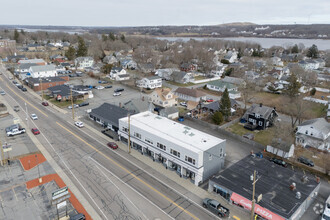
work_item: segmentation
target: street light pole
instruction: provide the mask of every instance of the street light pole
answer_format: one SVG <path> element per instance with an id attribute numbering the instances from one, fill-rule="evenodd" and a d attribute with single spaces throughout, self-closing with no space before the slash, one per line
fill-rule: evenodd
<path id="1" fill-rule="evenodd" d="M 27 105 L 25 101 L 25 105 L 26 111 L 25 110 L 26 114 L 27 127 L 29 127 L 28 120 L 28 114 Z"/>
<path id="2" fill-rule="evenodd" d="M 73 101 L 72 88 L 70 88 L 71 100 L 72 110 L 72 114 L 73 122 L 75 120 L 74 115 L 74 110 Z"/>
<path id="3" fill-rule="evenodd" d="M 256 176 L 256 170 L 254 170 L 253 179 L 253 184 L 252 182 L 253 187 L 252 200 L 251 216 L 251 220 L 255 219 L 254 218 L 255 212 L 254 213 L 255 205 L 255 192 Z"/>
<path id="4" fill-rule="evenodd" d="M 36 164 L 38 168 L 38 171 L 39 183 L 42 183 L 42 178 L 40 176 L 40 171 L 39 167 L 37 154 L 35 155 L 36 159 Z"/>

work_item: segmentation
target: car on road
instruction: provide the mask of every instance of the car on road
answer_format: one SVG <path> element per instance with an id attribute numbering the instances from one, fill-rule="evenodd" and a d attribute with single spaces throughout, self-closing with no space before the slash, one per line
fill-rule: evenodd
<path id="1" fill-rule="evenodd" d="M 78 127 L 80 128 L 84 127 L 84 126 L 83 122 L 80 121 L 76 121 L 74 124 Z"/>
<path id="2" fill-rule="evenodd" d="M 116 92 L 112 95 L 115 96 L 120 96 L 121 94 L 121 92 Z"/>
<path id="3" fill-rule="evenodd" d="M 25 92 L 28 90 L 24 87 L 20 89 L 24 92 Z"/>
<path id="4" fill-rule="evenodd" d="M 203 207 L 206 208 L 212 212 L 216 215 L 220 217 L 228 217 L 230 213 L 229 209 L 223 206 L 217 201 L 212 199 L 206 198 L 203 201 Z"/>
<path id="5" fill-rule="evenodd" d="M 49 105 L 47 101 L 43 101 L 45 102 L 42 102 L 43 107 L 44 106 L 48 106 Z"/>
<path id="6" fill-rule="evenodd" d="M 280 159 L 275 158 L 271 158 L 270 161 L 276 164 L 280 165 L 284 167 L 287 167 L 288 165 L 286 162 Z"/>
<path id="7" fill-rule="evenodd" d="M 298 160 L 299 162 L 309 166 L 314 167 L 314 162 L 311 160 L 307 158 L 303 157 L 299 157 Z"/>
<path id="8" fill-rule="evenodd" d="M 1 96 L 2 95 L 5 95 L 6 94 L 5 91 L 0 91 Z"/>
<path id="9" fill-rule="evenodd" d="M 40 131 L 36 128 L 32 128 L 31 130 L 34 135 L 36 135 L 40 134 Z"/>
<path id="10" fill-rule="evenodd" d="M 14 106 L 14 111 L 17 112 L 20 110 L 19 107 L 20 106 Z"/>
<path id="11" fill-rule="evenodd" d="M 70 220 L 85 220 L 86 218 L 84 214 L 80 213 L 78 214 L 71 217 L 70 216 Z"/>
<path id="12" fill-rule="evenodd" d="M 120 92 L 124 91 L 124 88 L 118 88 L 113 91 L 115 92 Z"/>
<path id="13" fill-rule="evenodd" d="M 30 115 L 31 119 L 35 120 L 39 120 L 38 119 L 37 115 L 33 113 L 33 114 Z"/>
<path id="14" fill-rule="evenodd" d="M 214 100 L 215 99 L 210 98 L 206 99 L 206 102 L 214 102 Z"/>
<path id="15" fill-rule="evenodd" d="M 113 142 L 109 142 L 108 144 L 107 142 L 107 146 L 113 149 L 117 149 L 118 147 L 118 145 L 117 144 Z"/>
<path id="16" fill-rule="evenodd" d="M 110 85 L 108 85 L 104 87 L 105 89 L 112 88 L 112 86 Z"/>
<path id="17" fill-rule="evenodd" d="M 180 102 L 180 105 L 186 107 L 187 107 L 187 103 L 185 102 Z"/>
<path id="18" fill-rule="evenodd" d="M 88 106 L 90 104 L 88 102 L 84 102 L 82 103 L 81 104 L 80 102 L 79 107 Z"/>
<path id="19" fill-rule="evenodd" d="M 18 83 L 17 88 L 22 89 L 23 87 L 23 85 L 19 84 Z"/>
<path id="20" fill-rule="evenodd" d="M 326 201 L 324 208 L 324 212 L 323 212 L 321 220 L 329 220 L 330 218 L 330 196 L 329 196 Z"/>
<path id="21" fill-rule="evenodd" d="M 95 88 L 99 90 L 105 89 L 104 88 L 104 87 L 100 85 L 95 87 Z"/>
<path id="22" fill-rule="evenodd" d="M 78 108 L 80 106 L 78 104 L 74 104 L 73 106 L 74 108 Z M 70 105 L 69 104 L 68 109 L 72 109 L 72 105 Z"/>

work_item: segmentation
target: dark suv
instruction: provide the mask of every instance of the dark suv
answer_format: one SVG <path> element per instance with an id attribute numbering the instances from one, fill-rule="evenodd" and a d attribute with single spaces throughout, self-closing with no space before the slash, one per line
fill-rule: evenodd
<path id="1" fill-rule="evenodd" d="M 314 167 L 314 162 L 313 161 L 308 159 L 304 157 L 299 157 L 298 160 L 299 162 L 309 166 Z"/>
<path id="2" fill-rule="evenodd" d="M 288 165 L 286 162 L 280 159 L 275 158 L 271 158 L 270 161 L 275 163 L 276 164 L 280 165 L 284 167 L 287 167 Z"/>
<path id="3" fill-rule="evenodd" d="M 114 90 L 115 93 L 124 91 L 124 88 L 118 88 Z"/>

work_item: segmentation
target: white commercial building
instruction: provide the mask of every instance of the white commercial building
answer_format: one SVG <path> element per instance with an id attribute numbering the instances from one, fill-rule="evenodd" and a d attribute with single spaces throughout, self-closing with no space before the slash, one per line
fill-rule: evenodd
<path id="1" fill-rule="evenodd" d="M 29 73 L 26 74 L 30 76 L 33 78 L 46 77 L 55 77 L 57 75 L 57 71 L 56 70 L 55 65 L 44 65 L 40 66 L 31 66 L 29 69 Z"/>
<path id="2" fill-rule="evenodd" d="M 198 185 L 224 167 L 225 155 L 225 149 L 226 141 L 187 126 L 181 124 L 169 119 L 157 115 L 147 111 L 134 115 L 130 116 L 130 126 L 128 124 L 128 117 L 119 119 L 119 128 L 118 133 L 121 141 L 128 144 L 128 136 L 130 136 L 130 143 L 132 148 L 137 150 L 157 162 L 162 163 L 165 167 L 176 171 L 180 177 L 190 179 L 196 185 Z M 130 127 L 130 131 L 128 131 L 128 127 Z"/>

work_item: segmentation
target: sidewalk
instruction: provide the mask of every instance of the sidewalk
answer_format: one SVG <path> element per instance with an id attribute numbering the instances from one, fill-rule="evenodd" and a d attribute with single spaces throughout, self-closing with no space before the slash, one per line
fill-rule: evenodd
<path id="1" fill-rule="evenodd" d="M 195 185 L 188 179 L 182 178 L 174 171 L 165 168 L 161 163 L 155 162 L 150 158 L 142 154 L 134 149 L 132 149 L 130 154 L 128 154 L 128 147 L 121 142 L 116 142 L 120 149 L 124 151 L 117 151 L 118 154 L 126 159 L 137 165 L 137 167 L 144 171 L 159 181 L 175 191 L 179 192 L 182 196 L 187 198 L 197 204 L 201 206 L 201 201 L 205 198 L 211 198 L 220 201 L 225 206 L 230 207 L 231 214 L 230 215 L 239 219 L 248 219 L 250 215 L 247 211 L 235 206 L 228 204 L 228 201 L 217 195 L 209 192 Z M 101 138 L 109 142 L 114 140 L 108 137 L 89 125 L 85 123 L 85 127 Z"/>

